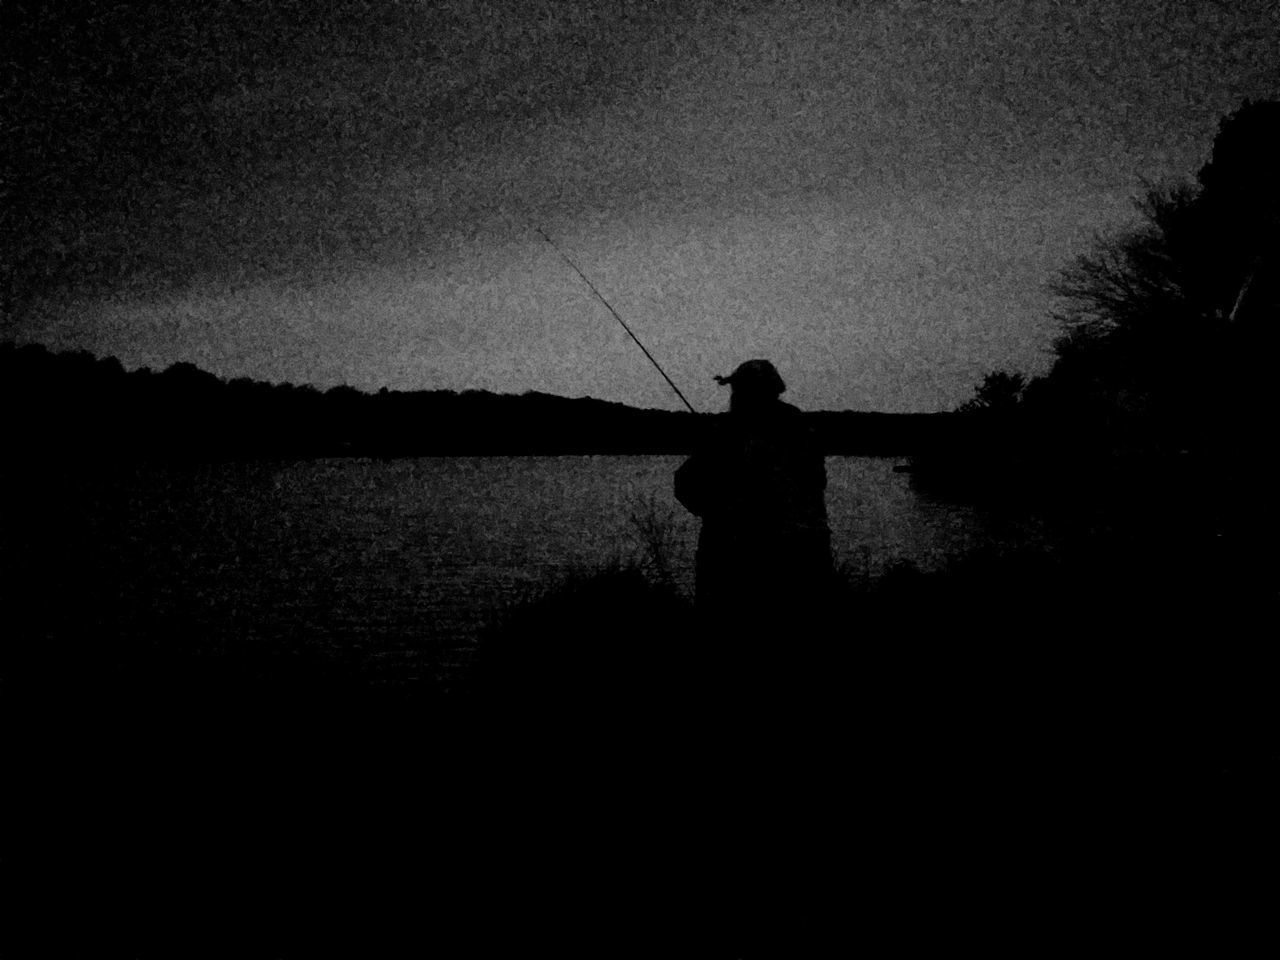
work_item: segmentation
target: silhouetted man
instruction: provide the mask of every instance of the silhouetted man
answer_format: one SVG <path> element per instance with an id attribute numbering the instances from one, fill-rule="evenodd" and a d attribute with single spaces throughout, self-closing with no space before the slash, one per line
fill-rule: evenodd
<path id="1" fill-rule="evenodd" d="M 811 628 L 833 580 L 825 497 L 825 458 L 795 407 L 779 400 L 786 387 L 773 365 L 765 360 L 749 360 L 716 382 L 732 386 L 729 413 L 720 417 L 703 446 L 676 471 L 674 493 L 683 505 L 702 520 L 696 563 L 696 605 L 705 622 L 720 631 L 757 636 Z"/>

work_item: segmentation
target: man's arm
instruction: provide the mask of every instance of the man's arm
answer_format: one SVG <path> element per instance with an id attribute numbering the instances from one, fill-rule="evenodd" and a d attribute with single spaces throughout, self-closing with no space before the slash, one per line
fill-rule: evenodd
<path id="1" fill-rule="evenodd" d="M 674 492 L 678 501 L 694 515 L 701 517 L 705 511 L 707 496 L 707 485 L 705 459 L 696 454 L 685 461 L 677 470 L 674 477 Z"/>

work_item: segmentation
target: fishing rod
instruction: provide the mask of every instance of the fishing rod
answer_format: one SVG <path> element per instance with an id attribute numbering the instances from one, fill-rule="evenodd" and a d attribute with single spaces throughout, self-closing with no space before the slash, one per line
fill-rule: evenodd
<path id="1" fill-rule="evenodd" d="M 559 248 L 545 231 L 535 224 L 533 227 L 581 278 L 641 349 L 645 355 L 688 408 L 692 414 L 697 412 L 680 390 L 627 324 L 577 265 Z"/>

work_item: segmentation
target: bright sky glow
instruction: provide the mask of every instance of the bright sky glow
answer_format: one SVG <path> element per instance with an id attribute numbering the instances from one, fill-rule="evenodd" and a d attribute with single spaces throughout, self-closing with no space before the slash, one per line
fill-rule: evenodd
<path id="1" fill-rule="evenodd" d="M 232 143 L 251 145 L 251 159 L 204 159 L 202 187 L 161 182 L 146 208 L 99 235 L 155 254 L 113 289 L 43 308 L 26 320 L 25 338 L 119 356 L 130 367 L 190 360 L 221 375 L 399 389 L 535 390 L 674 409 L 682 405 L 602 306 L 529 225 L 540 224 L 592 279 L 700 410 L 724 406 L 711 377 L 753 356 L 772 358 L 791 387 L 787 398 L 808 409 L 940 410 L 963 401 L 984 373 L 997 368 L 1042 372 L 1054 330 L 1044 284 L 1098 230 L 1125 220 L 1141 179 L 1192 175 L 1208 155 L 1217 121 L 1246 97 L 1275 96 L 1280 87 L 1273 58 L 1280 20 L 1274 3 L 922 1 L 916 2 L 681 3 L 666 11 L 638 3 L 393 4 L 422 23 L 393 46 L 362 47 L 358 37 L 319 63 L 264 65 L 252 84 L 211 94 L 205 106 Z"/>

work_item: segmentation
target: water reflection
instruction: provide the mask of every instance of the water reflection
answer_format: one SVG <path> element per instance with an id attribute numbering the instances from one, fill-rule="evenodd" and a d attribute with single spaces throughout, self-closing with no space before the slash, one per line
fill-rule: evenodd
<path id="1" fill-rule="evenodd" d="M 383 461 L 344 459 L 171 468 L 140 467 L 116 474 L 78 472 L 52 481 L 43 492 L 62 514 L 71 503 L 78 520 L 68 520 L 66 537 L 85 542 L 49 552 L 47 578 L 70 577 L 107 632 L 157 646 L 193 643 L 212 655 L 254 658 L 273 650 L 285 658 L 316 650 L 345 669 L 386 679 L 443 682 L 467 658 L 481 630 L 503 609 L 536 596 L 570 573 L 646 557 L 644 525 L 660 529 L 668 548 L 668 572 L 678 592 L 691 597 L 697 521 L 675 503 L 671 478 L 682 457 L 624 457 L 427 458 Z M 971 508 L 922 501 L 889 459 L 829 458 L 827 495 L 836 559 L 849 575 L 872 579 L 898 560 L 928 570 L 991 536 L 983 518 Z"/>

